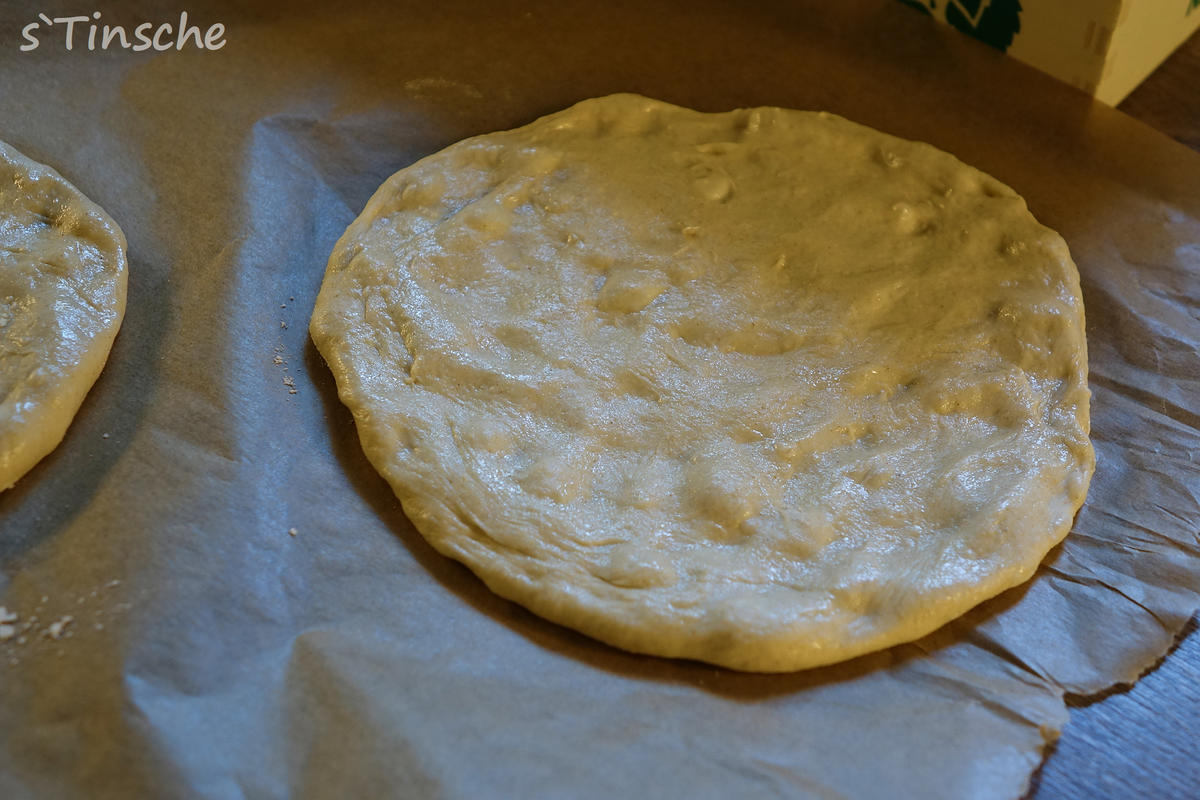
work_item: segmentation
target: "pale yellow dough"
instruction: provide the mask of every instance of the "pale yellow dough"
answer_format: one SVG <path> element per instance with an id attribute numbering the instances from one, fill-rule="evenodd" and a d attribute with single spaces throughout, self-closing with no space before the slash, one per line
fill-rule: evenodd
<path id="1" fill-rule="evenodd" d="M 125 311 L 127 265 L 125 236 L 111 218 L 51 168 L 32 161 L 0 141 L 0 490 L 9 488 L 61 441 L 80 404 L 104 365 Z"/>
<path id="2" fill-rule="evenodd" d="M 1013 190 L 931 146 L 901 140 L 828 114 L 765 108 L 707 115 L 630 94 L 590 100 L 515 130 L 468 139 L 400 171 L 383 185 L 337 244 L 317 302 L 310 330 L 355 418 L 366 455 L 391 484 L 415 526 L 437 550 L 466 564 L 494 590 L 545 617 L 625 649 L 757 671 L 785 671 L 825 664 L 919 637 L 1032 574 L 1046 552 L 1068 532 L 1092 474 L 1083 311 L 1076 270 L 1061 237 L 1037 223 Z"/>

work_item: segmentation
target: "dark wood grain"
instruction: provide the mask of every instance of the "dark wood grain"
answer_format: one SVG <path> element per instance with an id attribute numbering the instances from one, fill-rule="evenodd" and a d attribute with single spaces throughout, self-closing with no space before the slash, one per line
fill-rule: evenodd
<path id="1" fill-rule="evenodd" d="M 1120 110 L 1200 152 L 1200 33 L 1193 36 L 1171 56 L 1118 106 Z"/>
<path id="2" fill-rule="evenodd" d="M 1071 718 L 1066 730 L 1034 779 L 1032 795 L 1035 800 L 1066 798 L 1089 798 L 1101 800 L 1124 798 L 1177 798 L 1184 800 L 1200 796 L 1200 670 L 1200 634 L 1194 617 L 1176 647 L 1152 670 L 1131 688 L 1114 690 L 1095 698 L 1070 698 Z"/>

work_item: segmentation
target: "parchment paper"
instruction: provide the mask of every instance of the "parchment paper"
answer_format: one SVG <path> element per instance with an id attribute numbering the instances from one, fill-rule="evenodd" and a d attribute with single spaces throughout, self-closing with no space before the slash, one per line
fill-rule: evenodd
<path id="1" fill-rule="evenodd" d="M 0 646 L 0 797 L 1017 797 L 1068 716 L 1061 697 L 1133 680 L 1165 651 L 1198 604 L 1200 260 L 1200 158 L 1144 127 L 893 2 L 793 3 L 456 2 L 326 10 L 318 2 L 247 11 L 233 4 L 188 5 L 192 21 L 226 25 L 228 46 L 216 52 L 65 51 L 60 44 L 21 54 L 19 29 L 41 9 L 27 3 L 0 22 L 0 137 L 57 168 L 120 221 L 131 243 L 129 313 L 107 367 L 61 446 L 0 500 L 0 604 L 17 613 L 19 634 Z M 465 570 L 424 545 L 363 455 L 327 370 L 307 339 L 306 324 L 332 243 L 392 171 L 465 136 L 522 124 L 577 100 L 614 91 L 634 91 L 709 111 L 764 104 L 830 110 L 901 136 L 932 142 L 1017 188 L 1040 219 L 1066 236 L 1081 270 L 1088 321 L 1098 472 L 1073 532 L 1034 579 L 921 641 L 827 669 L 764 677 L 622 653 L 545 622 L 493 596 Z M 167 22 L 179 14 L 134 3 L 104 9 L 105 23 Z"/>

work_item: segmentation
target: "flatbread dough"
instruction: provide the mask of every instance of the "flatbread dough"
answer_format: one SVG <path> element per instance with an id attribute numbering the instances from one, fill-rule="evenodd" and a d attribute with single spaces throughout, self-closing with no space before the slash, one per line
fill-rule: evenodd
<path id="1" fill-rule="evenodd" d="M 337 244 L 317 301 L 310 331 L 356 420 L 365 454 L 391 484 L 411 521 L 437 550 L 468 565 L 491 589 L 547 618 L 633 652 L 698 659 L 742 670 L 785 671 L 825 664 L 919 637 L 1032 574 L 1045 553 L 1067 533 L 1092 474 L 1083 312 L 1077 272 L 1061 237 L 1036 222 L 1014 191 L 930 145 L 904 141 L 828 114 L 764 108 L 708 115 L 630 94 L 590 100 L 515 130 L 466 139 L 399 172 L 383 185 Z"/>
<path id="2" fill-rule="evenodd" d="M 9 488 L 59 442 L 105 362 L 124 313 L 127 275 L 126 242 L 122 232 L 109 216 L 51 168 L 32 161 L 0 141 L 0 490 Z"/>

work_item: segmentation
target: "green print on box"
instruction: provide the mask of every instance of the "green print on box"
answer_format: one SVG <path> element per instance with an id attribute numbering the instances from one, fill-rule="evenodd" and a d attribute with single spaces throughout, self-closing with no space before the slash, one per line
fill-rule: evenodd
<path id="1" fill-rule="evenodd" d="M 1015 35 L 1020 31 L 1020 14 L 1022 9 L 1019 0 L 900 0 L 906 4 L 914 7 L 1002 51 L 1006 51 L 1011 44 Z M 1195 6 L 1200 0 L 1188 0 Z"/>

